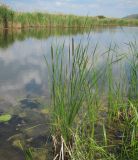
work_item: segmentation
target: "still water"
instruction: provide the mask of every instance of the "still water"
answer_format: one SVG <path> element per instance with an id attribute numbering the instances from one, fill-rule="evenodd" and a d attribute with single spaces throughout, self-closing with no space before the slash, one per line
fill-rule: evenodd
<path id="1" fill-rule="evenodd" d="M 57 46 L 61 45 L 65 42 L 65 51 L 68 50 L 69 42 L 70 44 L 73 37 L 75 45 L 79 44 L 80 40 L 82 40 L 83 45 L 87 44 L 88 34 L 89 31 L 85 30 L 80 30 L 64 29 L 60 30 L 52 29 L 51 30 L 45 29 L 27 29 L 29 30 L 5 31 L 1 31 L 0 34 L 0 114 L 9 114 L 13 116 L 13 117 L 9 122 L 5 123 L 0 123 L 0 160 L 8 160 L 9 158 L 14 160 L 19 159 L 24 159 L 23 155 L 16 145 L 17 139 L 27 139 L 30 146 L 31 145 L 39 145 L 41 139 L 44 141 L 42 136 L 46 134 L 47 130 L 46 121 L 47 123 L 47 118 L 41 115 L 41 112 L 38 111 L 38 108 L 43 108 L 43 104 L 47 104 L 49 99 L 48 84 L 48 78 L 46 64 L 44 58 L 44 56 L 50 57 L 51 44 Z M 135 41 L 138 40 L 138 27 L 119 27 L 101 28 L 93 28 L 89 34 L 90 42 L 89 53 L 93 50 L 96 44 L 99 46 L 96 53 L 100 55 L 111 45 L 116 46 L 119 48 L 120 53 L 123 53 L 127 51 L 126 44 L 131 41 Z M 39 126 L 30 131 L 28 128 L 36 125 Z M 100 59 L 100 63 L 104 63 L 104 59 Z M 30 139 L 34 139 L 31 141 Z"/>
<path id="2" fill-rule="evenodd" d="M 44 55 L 50 54 L 51 44 L 55 44 L 62 45 L 65 40 L 65 48 L 69 48 L 68 47 L 72 37 L 74 38 L 75 44 L 79 43 L 80 39 L 83 38 L 83 44 L 87 43 L 87 32 L 82 31 L 64 30 L 63 31 L 59 30 L 35 30 L 31 29 L 33 30 L 29 30 L 23 31 L 19 30 L 15 32 L 6 32 L 0 33 L 0 98 L 6 98 L 8 101 L 15 102 L 17 98 L 21 97 L 25 97 L 28 95 L 48 96 L 47 94 L 48 89 L 46 81 L 47 81 L 46 66 L 44 59 Z M 99 46 L 99 54 L 101 50 L 102 52 L 106 51 L 107 46 L 109 48 L 110 43 L 118 45 L 124 52 L 126 45 L 124 44 L 130 42 L 128 41 L 133 41 L 138 38 L 138 27 L 122 27 L 124 28 L 116 27 L 110 28 L 100 28 L 92 29 L 90 36 L 90 49 L 94 48 L 97 42 Z"/>

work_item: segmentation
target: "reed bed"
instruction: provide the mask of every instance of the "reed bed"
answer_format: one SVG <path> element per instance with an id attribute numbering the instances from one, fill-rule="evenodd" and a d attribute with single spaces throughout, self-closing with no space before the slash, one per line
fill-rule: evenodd
<path id="1" fill-rule="evenodd" d="M 117 26 L 115 25 L 124 26 L 137 26 L 138 24 L 138 20 L 134 19 L 123 19 L 111 18 L 107 18 L 103 16 L 92 17 L 90 16 L 82 16 L 68 15 L 60 14 L 40 13 L 41 12 L 26 13 L 16 12 L 4 5 L 3 5 L 1 6 L 0 7 L 0 28 L 18 28 L 37 27 L 60 27 L 64 28 L 68 27 L 75 28 L 82 28 L 86 27 L 91 28 L 91 26 L 100 26 L 98 25 L 105 26 L 103 25 L 110 26 Z M 87 18 L 87 22 L 86 20 Z"/>
<path id="2" fill-rule="evenodd" d="M 125 45 L 128 47 L 128 53 L 122 54 L 116 52 L 115 48 L 109 47 L 103 56 L 106 57 L 105 65 L 98 65 L 96 54 L 97 46 L 93 49 L 92 53 L 88 53 L 89 43 L 89 35 L 88 37 L 88 43 L 84 46 L 80 39 L 80 43 L 76 46 L 73 39 L 70 43 L 68 49 L 68 54 L 64 49 L 65 43 L 61 46 L 56 47 L 52 45 L 51 48 L 51 61 L 48 61 L 46 57 L 45 58 L 49 73 L 49 85 L 51 93 L 51 132 L 53 139 L 53 144 L 54 148 L 53 157 L 60 160 L 66 159 L 79 160 L 96 160 L 100 159 L 104 160 L 116 160 L 137 159 L 138 153 L 138 100 L 138 57 L 137 42 L 131 42 Z M 114 66 L 120 66 L 121 70 L 117 79 L 113 72 Z"/>

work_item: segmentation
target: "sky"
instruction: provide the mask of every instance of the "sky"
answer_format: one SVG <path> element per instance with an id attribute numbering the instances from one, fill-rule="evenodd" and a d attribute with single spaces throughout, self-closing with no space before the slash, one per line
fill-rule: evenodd
<path id="1" fill-rule="evenodd" d="M 104 15 L 110 17 L 123 17 L 132 14 L 137 14 L 138 12 L 138 0 L 0 0 L 0 2 L 4 3 L 8 5 L 12 8 L 17 11 L 28 11 L 30 12 L 35 11 L 61 13 L 70 14 L 95 16 L 98 15 Z"/>

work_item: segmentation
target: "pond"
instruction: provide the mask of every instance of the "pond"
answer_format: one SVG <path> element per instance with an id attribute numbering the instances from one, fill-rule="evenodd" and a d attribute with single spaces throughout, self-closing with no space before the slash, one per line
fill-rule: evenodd
<path id="1" fill-rule="evenodd" d="M 0 122 L 0 160 L 7 160 L 12 158 L 13 160 L 24 159 L 23 153 L 21 151 L 18 146 L 17 141 L 19 138 L 22 141 L 26 140 L 27 145 L 38 147 L 45 145 L 45 141 L 48 142 L 48 136 L 45 136 L 49 130 L 48 125 L 48 116 L 44 115 L 43 112 L 49 113 L 45 108 L 49 103 L 50 96 L 49 93 L 48 80 L 47 67 L 45 61 L 44 56 L 50 57 L 51 45 L 55 46 L 59 46 L 65 43 L 64 48 L 67 52 L 69 44 L 73 37 L 75 46 L 81 42 L 85 46 L 88 42 L 87 40 L 89 36 L 89 52 L 93 52 L 96 45 L 98 45 L 96 53 L 98 55 L 102 55 L 111 46 L 118 49 L 120 54 L 127 52 L 127 43 L 131 42 L 138 40 L 138 27 L 98 27 L 96 28 L 92 28 L 90 32 L 86 28 L 86 30 L 75 29 L 77 30 L 69 29 L 31 29 L 11 31 L 6 30 L 0 32 L 0 115 L 7 114 L 12 115 L 12 118 L 7 122 Z M 105 63 L 105 58 L 100 58 L 99 61 L 100 65 Z M 114 73 L 117 75 L 119 72 L 115 69 Z"/>

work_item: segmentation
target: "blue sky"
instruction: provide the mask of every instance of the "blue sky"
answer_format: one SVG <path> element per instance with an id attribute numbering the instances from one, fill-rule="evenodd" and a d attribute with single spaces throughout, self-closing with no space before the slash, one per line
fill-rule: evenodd
<path id="1" fill-rule="evenodd" d="M 122 17 L 127 15 L 132 14 L 138 13 L 138 0 L 0 0 L 0 2 L 5 3 L 12 7 L 14 9 L 18 11 L 43 11 L 52 12 L 72 14 L 83 15 L 93 15 L 91 16 L 99 15 L 103 15 L 113 17 Z"/>

